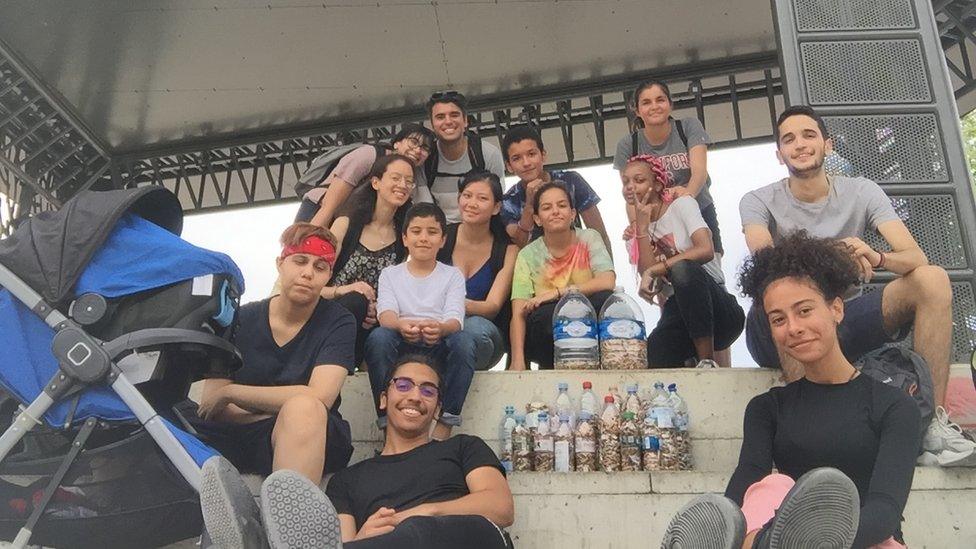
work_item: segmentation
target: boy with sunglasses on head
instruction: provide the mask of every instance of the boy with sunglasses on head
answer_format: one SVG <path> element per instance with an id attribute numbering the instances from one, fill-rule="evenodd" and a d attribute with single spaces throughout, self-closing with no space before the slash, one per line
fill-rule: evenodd
<path id="1" fill-rule="evenodd" d="M 473 377 L 477 342 L 473 334 L 462 330 L 465 315 L 466 281 L 459 269 L 437 261 L 437 254 L 445 242 L 446 221 L 443 213 L 436 205 L 423 203 L 412 206 L 406 213 L 402 238 L 409 257 L 406 262 L 383 269 L 379 277 L 376 310 L 379 324 L 366 339 L 364 352 L 381 429 L 386 425 L 386 412 L 380 405 L 387 374 L 401 353 L 408 352 L 432 355 L 444 364 L 444 413 L 439 416 L 433 434 L 434 438 L 442 440 L 450 436 L 451 429 L 461 423 L 461 409 Z"/>

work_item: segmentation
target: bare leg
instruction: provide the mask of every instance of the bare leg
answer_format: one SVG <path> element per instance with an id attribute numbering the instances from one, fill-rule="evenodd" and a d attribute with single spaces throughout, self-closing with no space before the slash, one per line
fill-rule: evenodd
<path id="1" fill-rule="evenodd" d="M 699 361 L 707 359 L 712 359 L 715 353 L 714 349 L 713 338 L 712 336 L 704 336 L 706 337 L 693 338 L 693 344 L 695 348 L 697 358 Z"/>
<path id="2" fill-rule="evenodd" d="M 293 470 L 303 475 L 317 485 L 321 482 L 325 459 L 328 413 L 322 402 L 312 396 L 302 395 L 293 397 L 286 401 L 279 411 L 272 435 L 272 445 L 274 449 L 273 471 L 284 469 Z"/>
<path id="3" fill-rule="evenodd" d="M 715 350 L 713 354 L 714 355 L 714 359 L 719 366 L 725 368 L 731 368 L 731 355 L 730 348 L 720 350 Z"/>
<path id="4" fill-rule="evenodd" d="M 952 295 L 948 276 L 942 268 L 934 266 L 922 266 L 886 285 L 883 290 L 882 308 L 885 330 L 890 334 L 896 333 L 898 329 L 911 323 L 914 327 L 914 348 L 926 361 L 932 374 L 936 406 L 943 406 L 949 375 L 949 359 L 952 330 Z"/>
<path id="5" fill-rule="evenodd" d="M 760 530 L 758 529 L 748 533 L 744 539 L 742 545 L 742 549 L 751 549 L 754 543 L 756 537 Z"/>

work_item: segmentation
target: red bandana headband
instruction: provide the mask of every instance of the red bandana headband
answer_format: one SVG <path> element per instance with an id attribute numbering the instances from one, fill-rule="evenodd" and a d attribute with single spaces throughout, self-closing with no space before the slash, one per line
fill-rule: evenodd
<path id="1" fill-rule="evenodd" d="M 670 187 L 671 183 L 669 175 L 665 169 L 659 158 L 652 155 L 643 154 L 639 155 L 635 155 L 628 159 L 628 163 L 637 161 L 647 163 L 650 167 L 652 172 L 657 180 L 662 183 L 663 188 L 666 189 Z"/>
<path id="2" fill-rule="evenodd" d="M 282 259 L 294 254 L 307 254 L 322 258 L 328 262 L 331 267 L 335 263 L 336 253 L 335 247 L 328 241 L 318 236 L 313 235 L 308 237 L 298 245 L 284 247 L 280 255 Z"/>

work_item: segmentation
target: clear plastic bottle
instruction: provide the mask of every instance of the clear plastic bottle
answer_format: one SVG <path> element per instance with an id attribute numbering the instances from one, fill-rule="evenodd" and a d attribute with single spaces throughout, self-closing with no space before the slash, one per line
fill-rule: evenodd
<path id="1" fill-rule="evenodd" d="M 620 425 L 620 435 L 621 471 L 637 471 L 641 470 L 641 429 L 633 412 L 625 411 L 622 415 L 622 419 Z"/>
<path id="2" fill-rule="evenodd" d="M 640 417 L 639 415 L 642 405 L 642 404 L 638 395 L 638 385 L 633 384 L 626 386 L 627 395 L 624 400 L 624 405 L 623 410 L 635 414 L 635 417 Z"/>
<path id="3" fill-rule="evenodd" d="M 570 428 L 574 428 L 576 415 L 574 410 L 573 401 L 568 392 L 569 386 L 567 382 L 559 382 L 557 385 L 557 395 L 553 407 L 555 413 L 550 416 L 550 423 L 551 429 L 554 433 L 559 427 L 559 422 L 563 415 L 567 416 L 570 424 Z"/>
<path id="4" fill-rule="evenodd" d="M 559 426 L 553 437 L 554 445 L 554 470 L 557 472 L 569 472 L 573 470 L 574 457 L 573 446 L 574 433 L 570 425 L 568 415 L 559 415 Z"/>
<path id="5" fill-rule="evenodd" d="M 660 470 L 681 470 L 681 458 L 677 431 L 674 426 L 674 413 L 669 403 L 663 406 L 655 406 L 652 410 L 658 427 L 660 444 L 659 458 Z"/>
<path id="6" fill-rule="evenodd" d="M 597 442 L 598 436 L 594 421 L 595 416 L 584 409 L 580 414 L 579 420 L 575 432 L 574 444 L 575 454 L 575 469 L 579 472 L 590 472 L 597 471 Z"/>
<path id="7" fill-rule="evenodd" d="M 669 396 L 669 402 L 674 412 L 675 442 L 676 450 L 678 455 L 679 467 L 682 470 L 691 470 L 693 467 L 690 432 L 689 433 L 690 418 L 687 403 L 678 393 L 676 384 L 673 383 L 668 386 Z"/>
<path id="8" fill-rule="evenodd" d="M 597 315 L 588 299 L 575 288 L 570 288 L 556 305 L 553 317 L 554 365 L 555 369 L 596 369 L 600 367 Z"/>
<path id="9" fill-rule="evenodd" d="M 534 434 L 533 469 L 538 472 L 549 472 L 553 471 L 554 463 L 554 446 L 553 435 L 549 428 L 548 414 L 545 412 L 540 412 L 538 416 L 538 426 Z"/>
<path id="10" fill-rule="evenodd" d="M 612 295 L 604 302 L 599 315 L 599 326 L 601 365 L 602 369 L 647 369 L 647 348 L 643 313 L 639 305 L 625 293 L 623 286 L 617 286 Z"/>
<path id="11" fill-rule="evenodd" d="M 512 452 L 512 432 L 516 424 L 514 415 L 515 409 L 513 405 L 506 405 L 504 411 L 504 416 L 501 423 L 499 432 L 500 450 L 499 455 L 501 463 L 507 472 L 513 471 Z"/>
<path id="12" fill-rule="evenodd" d="M 536 387 L 533 392 L 531 399 L 526 405 L 526 426 L 531 430 L 535 430 L 538 426 L 538 414 L 543 411 L 548 413 L 549 407 L 542 396 L 538 387 Z"/>
<path id="13" fill-rule="evenodd" d="M 599 404 L 597 395 L 592 391 L 592 383 L 589 381 L 583 381 L 582 386 L 583 390 L 580 399 L 580 420 L 582 420 L 582 412 L 588 412 L 592 418 L 593 417 L 599 415 Z"/>
<path id="14" fill-rule="evenodd" d="M 619 410 L 611 395 L 607 395 L 604 400 L 605 406 L 600 418 L 599 446 L 600 466 L 603 471 L 610 472 L 620 471 L 620 433 Z"/>
<path id="15" fill-rule="evenodd" d="M 642 427 L 642 455 L 643 469 L 646 471 L 660 470 L 659 454 L 660 450 L 660 434 L 653 411 L 649 409 L 646 413 Z"/>
<path id="16" fill-rule="evenodd" d="M 533 454 L 534 442 L 532 432 L 525 426 L 525 415 L 515 415 L 516 426 L 512 433 L 512 452 L 513 470 L 519 472 L 528 471 L 532 471 L 533 467 Z"/>
<path id="17" fill-rule="evenodd" d="M 618 410 L 622 410 L 624 406 L 624 402 L 622 397 L 619 391 L 618 386 L 614 385 L 610 385 L 608 389 L 608 393 L 612 396 L 617 406 Z"/>

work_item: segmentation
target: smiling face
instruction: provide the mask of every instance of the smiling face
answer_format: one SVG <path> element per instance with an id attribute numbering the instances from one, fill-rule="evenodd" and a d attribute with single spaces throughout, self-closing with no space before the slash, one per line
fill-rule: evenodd
<path id="1" fill-rule="evenodd" d="M 562 188 L 549 188 L 539 197 L 538 208 L 533 216 L 536 223 L 542 227 L 544 232 L 549 233 L 569 230 L 576 215 L 576 211 L 572 208 L 569 197 Z"/>
<path id="2" fill-rule="evenodd" d="M 393 375 L 394 379 L 401 382 L 392 381 L 380 395 L 380 409 L 387 411 L 388 427 L 402 434 L 415 435 L 428 432 L 431 424 L 441 411 L 438 396 L 429 396 L 430 386 L 437 387 L 439 382 L 438 374 L 428 365 L 418 362 L 408 362 L 397 367 Z M 408 379 L 411 383 L 403 382 Z"/>
<path id="3" fill-rule="evenodd" d="M 832 141 L 825 138 L 816 121 L 809 116 L 799 114 L 787 117 L 779 126 L 779 140 L 777 144 L 777 157 L 782 164 L 786 165 L 791 175 L 799 177 L 809 177 L 817 175 L 823 168 L 825 158 L 832 150 Z"/>
<path id="4" fill-rule="evenodd" d="M 431 107 L 431 113 L 430 118 L 431 126 L 438 140 L 448 143 L 454 142 L 464 137 L 464 133 L 467 128 L 467 119 L 460 107 L 454 103 L 448 102 L 436 103 Z"/>
<path id="5" fill-rule="evenodd" d="M 431 151 L 431 145 L 423 135 L 413 134 L 393 143 L 393 147 L 396 152 L 409 158 L 416 167 L 423 166 Z"/>
<path id="6" fill-rule="evenodd" d="M 543 178 L 546 154 L 534 139 L 525 139 L 512 144 L 508 147 L 506 165 L 509 171 L 515 174 L 523 182 L 529 182 Z"/>
<path id="7" fill-rule="evenodd" d="M 487 181 L 474 181 L 465 186 L 458 197 L 461 222 L 471 224 L 485 224 L 489 222 L 492 216 L 498 214 L 502 204 L 496 201 L 490 185 Z"/>
<path id="8" fill-rule="evenodd" d="M 409 198 L 414 187 L 414 170 L 411 164 L 402 160 L 395 160 L 388 165 L 386 170 L 381 178 L 373 178 L 371 184 L 377 192 L 377 198 L 398 207 L 406 203 Z"/>
<path id="9" fill-rule="evenodd" d="M 306 304 L 318 301 L 320 293 L 331 277 L 331 266 L 325 259 L 311 254 L 297 253 L 276 260 L 281 288 L 280 295 L 292 302 L 298 304 Z"/>
<path id="10" fill-rule="evenodd" d="M 642 161 L 635 161 L 627 164 L 625 168 L 621 173 L 621 179 L 623 187 L 623 194 L 627 203 L 632 204 L 643 199 L 647 192 L 651 191 L 656 192 L 660 192 L 662 186 L 655 177 L 651 169 L 650 165 Z"/>
<path id="11" fill-rule="evenodd" d="M 653 85 L 641 91 L 637 99 L 636 110 L 638 115 L 642 120 L 646 126 L 661 125 L 667 123 L 672 111 L 672 105 L 670 100 L 662 88 L 658 85 Z"/>
<path id="12" fill-rule="evenodd" d="M 403 240 L 411 258 L 421 261 L 428 261 L 435 260 L 438 252 L 444 243 L 444 235 L 440 222 L 432 216 L 411 218 L 404 231 Z"/>
<path id="13" fill-rule="evenodd" d="M 809 279 L 787 277 L 775 281 L 768 286 L 763 295 L 763 303 L 768 319 L 773 339 L 779 347 L 796 360 L 804 364 L 816 363 L 839 348 L 836 328 L 844 316 L 842 299 L 838 297 L 829 302 Z"/>

